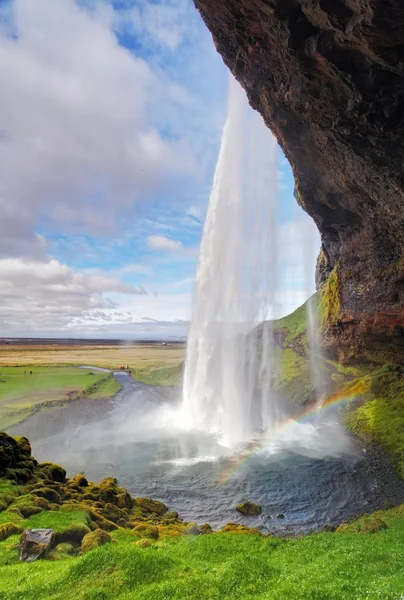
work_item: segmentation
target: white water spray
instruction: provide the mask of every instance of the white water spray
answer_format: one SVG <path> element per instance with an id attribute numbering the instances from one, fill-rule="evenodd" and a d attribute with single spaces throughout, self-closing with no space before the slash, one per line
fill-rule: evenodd
<path id="1" fill-rule="evenodd" d="M 249 107 L 244 91 L 235 80 L 231 80 L 227 120 L 225 126 L 201 246 L 192 324 L 189 336 L 184 382 L 183 411 L 188 427 L 215 433 L 224 445 L 231 446 L 251 438 L 257 428 L 267 428 L 273 417 L 273 402 L 270 388 L 271 350 L 271 336 L 264 336 L 262 349 L 258 347 L 255 336 L 250 333 L 256 325 L 267 317 L 274 302 L 274 287 L 276 256 L 275 230 L 277 154 L 276 141 L 258 114 Z"/>

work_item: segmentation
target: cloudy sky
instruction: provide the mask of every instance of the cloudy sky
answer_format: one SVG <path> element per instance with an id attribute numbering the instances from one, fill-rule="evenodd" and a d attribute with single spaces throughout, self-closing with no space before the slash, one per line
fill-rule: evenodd
<path id="1" fill-rule="evenodd" d="M 0 337 L 20 336 L 107 337 L 181 336 L 186 333 L 198 258 L 198 249 L 224 122 L 229 76 L 191 0 L 1 0 L 0 5 L 0 277 Z M 286 161 L 279 152 L 279 233 L 282 277 L 278 281 L 277 315 L 285 314 L 298 306 L 314 289 L 313 272 L 304 265 L 302 246 L 316 252 L 319 242 L 311 221 L 297 208 L 293 196 L 293 180 Z"/>

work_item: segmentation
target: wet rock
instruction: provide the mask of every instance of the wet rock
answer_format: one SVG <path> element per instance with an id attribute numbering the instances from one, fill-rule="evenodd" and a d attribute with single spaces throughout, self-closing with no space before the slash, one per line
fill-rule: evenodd
<path id="1" fill-rule="evenodd" d="M 213 529 L 212 528 L 209 524 L 205 523 L 206 524 L 203 524 L 199 527 L 200 533 L 204 535 L 207 534 L 213 533 Z"/>
<path id="2" fill-rule="evenodd" d="M 284 519 L 285 517 L 285 515 L 283 514 L 280 514 L 276 515 L 276 518 L 279 519 Z"/>
<path id="3" fill-rule="evenodd" d="M 40 558 L 43 558 L 47 556 L 52 546 L 54 539 L 54 531 L 51 529 L 26 529 L 21 535 L 19 547 L 19 557 L 21 562 L 32 562 Z"/>
<path id="4" fill-rule="evenodd" d="M 236 508 L 237 511 L 246 516 L 255 516 L 261 514 L 262 511 L 261 506 L 255 503 L 250 501 L 245 501 L 247 502 L 240 503 Z"/>
<path id="5" fill-rule="evenodd" d="M 85 553 L 96 548 L 101 546 L 107 543 L 111 543 L 112 539 L 110 535 L 101 529 L 98 529 L 93 532 L 89 533 L 83 538 L 81 548 L 82 552 Z"/>
<path id="6" fill-rule="evenodd" d="M 324 342 L 329 349 L 343 357 L 367 355 L 370 347 L 375 363 L 400 362 L 404 347 L 404 297 L 403 293 L 404 263 L 404 179 L 402 175 L 402 158 L 404 150 L 404 116 L 402 100 L 403 79 L 402 46 L 394 41 L 403 25 L 402 0 L 347 1 L 291 0 L 193 0 L 213 35 L 216 48 L 247 93 L 251 106 L 260 112 L 266 124 L 271 128 L 292 166 L 295 179 L 297 202 L 313 219 L 322 236 L 322 255 L 319 260 L 317 282 L 320 290 L 332 282 L 336 294 L 329 294 L 329 307 L 324 320 Z"/>

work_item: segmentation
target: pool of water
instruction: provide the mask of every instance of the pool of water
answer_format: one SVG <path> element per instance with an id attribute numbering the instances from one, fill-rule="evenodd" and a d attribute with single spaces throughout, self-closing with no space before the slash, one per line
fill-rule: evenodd
<path id="1" fill-rule="evenodd" d="M 21 432 L 32 438 L 34 455 L 40 460 L 50 459 L 61 463 L 72 473 L 83 472 L 94 481 L 112 475 L 135 496 L 148 496 L 161 500 L 187 520 L 210 523 L 216 529 L 229 522 L 244 523 L 262 530 L 288 533 L 320 529 L 326 524 L 334 525 L 381 505 L 389 497 L 389 491 L 375 471 L 365 451 L 353 443 L 337 422 L 297 424 L 280 435 L 253 446 L 251 452 L 244 448 L 230 449 L 222 447 L 213 436 L 187 431 L 176 419 L 175 394 L 135 382 L 125 372 L 114 375 L 124 385 L 114 400 L 100 405 L 92 404 L 93 410 L 86 413 L 88 403 L 71 403 L 60 409 L 47 432 L 28 420 Z M 237 503 L 250 499 L 263 507 L 259 517 L 244 517 L 235 510 Z"/>

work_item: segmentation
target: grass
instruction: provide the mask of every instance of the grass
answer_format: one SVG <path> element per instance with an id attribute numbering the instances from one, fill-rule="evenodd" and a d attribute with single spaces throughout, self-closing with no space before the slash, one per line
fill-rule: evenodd
<path id="1" fill-rule="evenodd" d="M 169 366 L 159 366 L 155 367 L 149 365 L 145 367 L 138 368 L 134 368 L 131 375 L 137 380 L 143 383 L 151 385 L 168 386 L 174 386 L 179 384 L 181 377 L 181 363 Z"/>
<path id="2" fill-rule="evenodd" d="M 383 519 L 388 527 L 371 534 L 372 527 L 361 525 L 361 520 L 339 532 L 316 534 L 299 539 L 287 539 L 220 533 L 196 537 L 190 536 L 155 543 L 149 548 L 136 547 L 136 538 L 131 532 L 123 530 L 111 533 L 116 543 L 103 546 L 79 557 L 52 556 L 53 560 L 44 560 L 31 564 L 19 564 L 16 557 L 17 535 L 0 543 L 0 556 L 8 562 L 0 561 L 0 600 L 48 600 L 204 600 L 372 600 L 400 600 L 404 589 L 404 554 L 402 550 L 402 541 L 404 534 L 404 515 L 397 509 L 383 513 Z M 30 524 L 39 518 L 51 517 L 49 512 L 30 518 Z M 70 515 L 71 521 L 65 526 L 71 526 L 74 518 Z M 60 519 L 60 511 L 55 518 Z"/>
<path id="3" fill-rule="evenodd" d="M 17 424 L 29 416 L 35 411 L 51 407 L 56 404 L 66 402 L 72 395 L 87 394 L 89 398 L 95 398 L 111 396 L 116 394 L 120 387 L 112 377 L 101 372 L 94 372 L 76 367 L 58 367 L 40 366 L 32 367 L 33 374 L 29 375 L 30 368 L 20 367 L 10 367 L 0 366 L 0 430 L 8 428 Z"/>
<path id="4" fill-rule="evenodd" d="M 91 399 L 110 397 L 115 395 L 121 387 L 111 375 L 78 368 L 82 365 L 88 365 L 106 368 L 117 369 L 122 365 L 128 366 L 134 378 L 146 384 L 171 386 L 178 384 L 181 378 L 181 365 L 184 359 L 184 346 L 179 344 L 163 346 L 152 344 L 109 346 L 86 346 L 52 345 L 48 344 L 31 346 L 15 345 L 0 346 L 0 430 L 14 426 L 30 416 L 34 411 L 47 409 L 65 402 L 75 395 L 83 395 Z M 32 369 L 33 375 L 28 374 Z"/>

